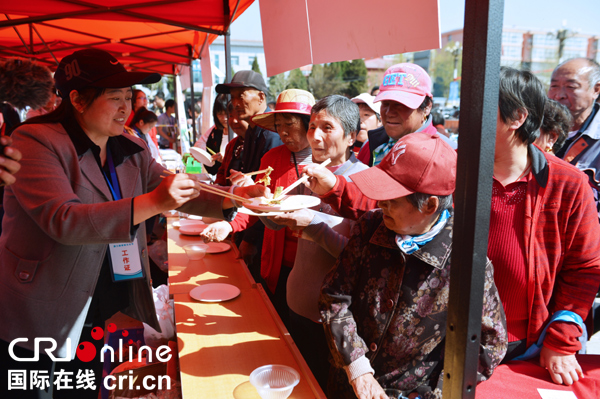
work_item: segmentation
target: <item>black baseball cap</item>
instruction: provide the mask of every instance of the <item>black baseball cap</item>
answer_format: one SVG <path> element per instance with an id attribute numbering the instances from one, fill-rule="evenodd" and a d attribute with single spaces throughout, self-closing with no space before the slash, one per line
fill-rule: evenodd
<path id="1" fill-rule="evenodd" d="M 248 87 L 256 89 L 265 93 L 269 93 L 268 88 L 261 74 L 250 70 L 246 70 L 235 73 L 230 83 L 218 84 L 215 89 L 217 93 L 222 94 L 229 94 L 231 88 L 237 88 Z"/>
<path id="2" fill-rule="evenodd" d="M 129 87 L 135 84 L 142 84 L 155 83 L 161 80 L 161 75 L 157 73 L 139 72 L 128 72 L 124 67 L 117 59 L 107 52 L 99 49 L 85 49 L 76 51 L 62 59 L 59 64 L 54 76 L 56 86 L 62 98 L 67 98 L 72 90 L 79 90 L 86 87 L 109 88 L 120 88 Z"/>

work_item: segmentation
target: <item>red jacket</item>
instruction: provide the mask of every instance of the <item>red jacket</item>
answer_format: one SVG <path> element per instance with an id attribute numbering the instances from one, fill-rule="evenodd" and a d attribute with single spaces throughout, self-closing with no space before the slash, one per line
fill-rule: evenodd
<path id="1" fill-rule="evenodd" d="M 275 292 L 284 256 L 286 232 L 287 228 L 278 230 L 264 229 L 264 233 L 261 260 L 261 276 L 264 278 L 271 293 Z M 270 165 L 273 169 L 270 175 L 271 183 L 268 187 L 274 192 L 276 186 L 287 187 L 298 179 L 294 165 L 291 161 L 291 153 L 289 149 L 283 145 L 270 150 L 261 158 L 260 170 L 266 169 Z M 265 175 L 263 174 L 257 176 L 257 181 Z M 300 175 L 304 166 L 299 166 Z M 295 188 L 291 194 L 295 193 Z"/>
<path id="2" fill-rule="evenodd" d="M 592 305 L 600 284 L 600 229 L 592 193 L 589 187 L 587 176 L 571 165 L 552 155 L 546 154 L 532 144 L 528 150 L 532 158 L 532 170 L 534 177 L 528 185 L 525 214 L 525 249 L 528 271 L 528 301 L 530 312 L 528 331 L 528 346 L 537 341 L 539 334 L 552 314 L 559 310 L 569 310 L 577 313 L 585 320 Z M 556 322 L 550 326 L 543 345 L 561 353 L 572 354 L 581 348 L 577 338 L 582 334 L 578 326 L 572 323 Z"/>

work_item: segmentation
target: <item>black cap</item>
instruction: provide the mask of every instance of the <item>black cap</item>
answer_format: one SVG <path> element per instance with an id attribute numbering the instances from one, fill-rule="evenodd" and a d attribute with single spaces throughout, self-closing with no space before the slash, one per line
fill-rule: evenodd
<path id="1" fill-rule="evenodd" d="M 67 98 L 72 90 L 79 90 L 87 87 L 110 88 L 120 88 L 129 87 L 135 84 L 139 84 L 156 83 L 161 79 L 161 75 L 157 73 L 137 72 L 128 72 L 118 60 L 107 52 L 97 49 L 87 49 L 77 51 L 63 58 L 59 64 L 54 76 L 56 86 L 62 98 Z"/>
<path id="2" fill-rule="evenodd" d="M 248 87 L 256 89 L 265 93 L 268 93 L 268 88 L 265 83 L 264 79 L 260 73 L 255 72 L 251 70 L 244 70 L 236 73 L 230 83 L 218 84 L 215 89 L 217 93 L 222 94 L 229 94 L 231 88 L 237 88 Z"/>

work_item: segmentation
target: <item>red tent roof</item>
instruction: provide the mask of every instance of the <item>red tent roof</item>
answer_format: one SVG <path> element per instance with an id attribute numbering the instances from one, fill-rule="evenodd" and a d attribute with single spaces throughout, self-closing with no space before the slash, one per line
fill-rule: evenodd
<path id="1" fill-rule="evenodd" d="M 217 36 L 225 33 L 231 22 L 250 6 L 254 0 L 160 0 L 156 1 L 138 0 L 19 0 L 0 3 L 0 56 L 34 58 L 53 69 L 61 58 L 80 48 L 94 47 L 109 51 L 130 70 L 158 72 L 164 74 L 172 73 L 177 65 L 189 65 L 192 59 L 198 58 L 203 46 L 209 45 Z"/>

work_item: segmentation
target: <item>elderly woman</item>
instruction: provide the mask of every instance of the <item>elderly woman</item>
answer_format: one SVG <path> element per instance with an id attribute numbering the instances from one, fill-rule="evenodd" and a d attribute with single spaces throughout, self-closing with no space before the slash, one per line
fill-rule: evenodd
<path id="1" fill-rule="evenodd" d="M 575 167 L 541 150 L 532 144 L 535 140 L 545 112 L 546 95 L 542 83 L 530 72 L 501 67 L 499 101 L 488 251 L 488 256 L 495 265 L 495 279 L 506 314 L 509 345 L 504 361 L 515 359 L 522 360 L 539 356 L 540 365 L 546 368 L 555 383 L 570 385 L 582 378 L 583 373 L 575 355 L 581 348 L 580 338 L 585 328 L 583 324 L 593 304 L 600 282 L 600 228 L 592 192 L 589 188 L 588 178 Z"/>
<path id="2" fill-rule="evenodd" d="M 414 132 L 423 132 L 436 135 L 437 131 L 432 123 L 431 110 L 433 105 L 432 94 L 432 82 L 426 71 L 418 65 L 410 63 L 402 63 L 391 66 L 385 73 L 382 84 L 374 102 L 381 102 L 381 117 L 384 129 L 379 128 L 372 130 L 368 133 L 368 141 L 362 148 L 357 158 L 370 166 L 377 165 L 401 137 Z"/>
<path id="3" fill-rule="evenodd" d="M 452 213 L 452 194 L 455 188 L 456 152 L 440 138 L 424 133 L 414 133 L 400 139 L 378 166 L 352 175 L 353 182 L 364 195 L 378 202 L 378 209 L 368 212 L 358 221 L 346 246 L 333 269 L 325 278 L 319 303 L 334 367 L 328 389 L 328 397 L 369 399 L 386 397 L 382 388 L 394 388 L 410 393 L 409 397 L 442 398 L 443 359 L 448 301 L 453 218 Z M 506 352 L 506 335 L 504 314 L 494 282 L 492 264 L 486 264 L 478 374 L 478 381 L 488 379 Z"/>
<path id="4" fill-rule="evenodd" d="M 270 182 L 265 182 L 265 186 L 269 187 L 273 192 L 275 187 L 280 186 L 286 187 L 301 177 L 303 168 L 312 162 L 312 152 L 308 141 L 307 134 L 310 119 L 311 109 L 315 102 L 314 98 L 311 93 L 303 90 L 290 89 L 282 92 L 278 97 L 275 110 L 267 113 L 257 115 L 252 118 L 252 122 L 261 128 L 277 132 L 285 145 L 271 149 L 262 157 L 259 170 L 264 170 L 270 166 L 274 169 L 270 174 Z M 286 303 L 285 292 L 287 278 L 295 259 L 298 237 L 289 229 L 276 230 L 264 229 L 261 263 L 261 275 L 266 280 L 266 284 L 273 303 L 283 321 L 287 324 L 289 311 Z M 235 183 L 239 182 L 242 177 L 239 173 L 231 180 Z M 294 190 L 290 194 L 299 194 L 303 187 Z M 258 174 L 256 182 L 263 178 L 265 174 Z M 253 184 L 250 178 L 246 178 L 245 184 Z"/>
<path id="5" fill-rule="evenodd" d="M 287 227 L 301 233 L 294 263 L 288 278 L 286 298 L 290 310 L 288 328 L 295 342 L 320 385 L 325 389 L 328 371 L 327 346 L 319 315 L 318 300 L 323 278 L 331 269 L 346 243 L 353 222 L 342 218 L 327 205 L 321 204 L 311 209 L 306 209 L 261 219 L 268 229 L 278 230 Z M 351 150 L 356 133 L 359 116 L 359 109 L 353 102 L 342 96 L 333 95 L 324 98 L 313 106 L 307 137 L 312 150 L 312 159 L 317 165 L 329 159 L 333 162 L 327 167 L 334 175 L 341 176 L 350 182 L 352 174 L 368 168 L 357 160 Z M 303 193 L 311 195 L 306 188 L 301 188 Z"/>
<path id="6" fill-rule="evenodd" d="M 144 220 L 165 211 L 178 208 L 185 212 L 230 219 L 232 203 L 222 197 L 199 192 L 197 182 L 185 174 L 163 176 L 166 170 L 154 161 L 144 143 L 139 139 L 123 132 L 125 121 L 131 110 L 131 84 L 158 82 L 159 74 L 129 73 L 112 55 L 100 50 L 85 48 L 62 59 L 55 74 L 55 81 L 63 100 L 55 111 L 27 122 L 13 132 L 14 145 L 25 155 L 18 181 L 7 187 L 4 202 L 6 213 L 0 238 L 0 331 L 1 361 L 11 369 L 54 370 L 52 357 L 44 355 L 35 363 L 19 363 L 8 356 L 8 346 L 20 337 L 12 351 L 20 358 L 32 358 L 36 338 L 49 337 L 55 340 L 54 356 L 74 358 L 80 341 L 90 341 L 92 327 L 101 327 L 116 312 L 120 311 L 159 329 L 154 306 L 145 236 Z M 60 363 L 60 369 L 94 369 L 96 387 L 100 387 L 101 362 L 79 363 Z M 52 396 L 53 383 L 46 392 L 36 389 L 25 392 L 18 397 Z M 76 398 L 98 397 L 94 390 L 77 390 Z M 244 195 L 249 189 L 237 188 L 235 193 Z M 103 341 L 91 340 L 100 346 Z"/>

